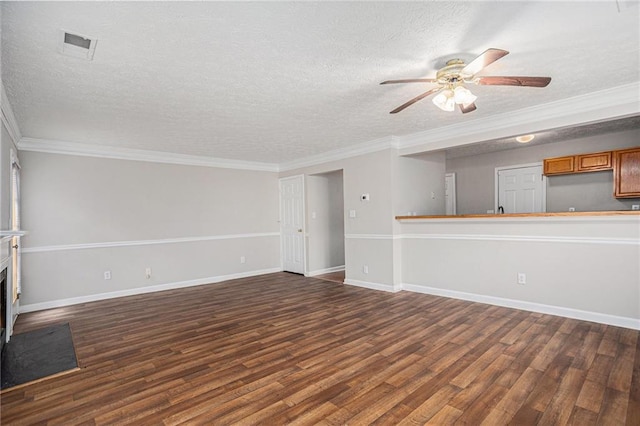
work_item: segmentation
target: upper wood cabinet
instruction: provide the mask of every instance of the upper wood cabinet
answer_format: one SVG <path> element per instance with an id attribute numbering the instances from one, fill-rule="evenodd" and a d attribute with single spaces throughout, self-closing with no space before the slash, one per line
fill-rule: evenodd
<path id="1" fill-rule="evenodd" d="M 575 156 L 567 156 L 565 157 L 560 157 L 554 158 L 544 159 L 544 165 L 543 169 L 545 175 L 564 174 L 571 173 L 575 172 Z"/>
<path id="2" fill-rule="evenodd" d="M 592 153 L 570 156 L 560 157 L 544 159 L 544 175 L 553 175 L 588 172 L 612 169 L 612 151 L 604 152 Z"/>
<path id="3" fill-rule="evenodd" d="M 605 152 L 585 154 L 576 156 L 576 171 L 579 172 L 591 171 L 608 170 L 612 169 L 612 153 L 611 151 Z"/>
<path id="4" fill-rule="evenodd" d="M 640 147 L 614 151 L 614 196 L 617 198 L 636 198 L 640 197 Z"/>

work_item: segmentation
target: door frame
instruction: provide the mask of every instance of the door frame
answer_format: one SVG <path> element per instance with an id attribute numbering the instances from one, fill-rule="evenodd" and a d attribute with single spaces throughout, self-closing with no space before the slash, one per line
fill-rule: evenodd
<path id="1" fill-rule="evenodd" d="M 543 167 L 543 162 L 538 162 L 534 163 L 530 163 L 515 165 L 496 167 L 494 174 L 494 211 L 497 215 L 499 204 L 499 172 L 505 170 L 525 168 L 532 167 Z M 546 176 L 542 173 L 543 169 L 541 169 L 542 195 L 541 193 L 542 211 L 545 212 L 547 211 L 546 206 L 546 190 L 547 185 Z"/>
<path id="2" fill-rule="evenodd" d="M 282 178 L 280 178 L 278 182 L 279 202 L 279 215 L 280 249 L 280 267 L 283 272 L 284 270 L 284 243 L 282 225 L 282 182 L 288 180 L 297 179 L 301 179 L 302 197 L 302 239 L 303 237 L 302 246 L 302 251 L 303 275 L 307 275 L 307 247 L 306 200 L 306 182 L 304 173 L 297 175 L 289 176 Z"/>

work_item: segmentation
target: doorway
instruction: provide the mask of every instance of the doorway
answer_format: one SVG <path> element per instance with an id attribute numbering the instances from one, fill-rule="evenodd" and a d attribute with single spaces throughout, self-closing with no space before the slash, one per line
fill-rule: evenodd
<path id="1" fill-rule="evenodd" d="M 345 230 L 343 171 L 338 170 L 319 174 L 309 175 L 306 180 L 307 200 L 308 213 L 307 230 L 307 276 L 327 276 L 334 280 L 344 281 L 343 273 L 345 266 L 345 247 L 344 228 Z"/>
<path id="2" fill-rule="evenodd" d="M 541 163 L 529 164 L 496 168 L 496 184 L 495 197 L 496 213 L 537 213 L 546 211 L 546 187 Z"/>
<path id="3" fill-rule="evenodd" d="M 305 274 L 305 263 L 304 222 L 305 210 L 304 175 L 300 175 L 291 177 L 280 179 L 280 220 L 281 242 L 282 264 L 284 271 L 301 274 Z"/>

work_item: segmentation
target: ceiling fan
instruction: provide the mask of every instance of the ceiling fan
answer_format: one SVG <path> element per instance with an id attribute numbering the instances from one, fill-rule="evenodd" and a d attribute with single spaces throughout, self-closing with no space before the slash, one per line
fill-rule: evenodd
<path id="1" fill-rule="evenodd" d="M 433 99 L 433 103 L 444 111 L 454 111 L 457 104 L 462 113 L 468 113 L 476 110 L 475 100 L 478 99 L 463 84 L 515 86 L 546 87 L 552 81 L 550 77 L 497 76 L 476 76 L 482 69 L 508 54 L 506 50 L 491 48 L 484 52 L 468 64 L 459 59 L 453 59 L 448 61 L 445 66 L 438 71 L 435 78 L 406 79 L 385 81 L 379 84 L 416 83 L 433 83 L 437 86 L 419 95 L 391 111 L 391 115 L 397 113 L 428 96 L 438 92 Z"/>

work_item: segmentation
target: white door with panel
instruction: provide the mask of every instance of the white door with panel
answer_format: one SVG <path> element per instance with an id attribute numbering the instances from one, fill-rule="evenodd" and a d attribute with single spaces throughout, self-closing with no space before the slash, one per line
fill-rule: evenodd
<path id="1" fill-rule="evenodd" d="M 445 176 L 445 197 L 446 215 L 456 215 L 456 194 L 455 173 L 446 173 Z"/>
<path id="2" fill-rule="evenodd" d="M 282 256 L 283 270 L 285 271 L 304 274 L 304 260 L 305 256 L 304 241 L 304 177 L 303 175 L 280 179 L 280 221 L 282 248 Z"/>
<path id="3" fill-rule="evenodd" d="M 496 213 L 535 213 L 544 212 L 546 209 L 545 192 L 546 194 L 542 170 L 542 165 L 536 165 L 532 166 L 511 168 L 504 168 L 497 170 L 497 209 Z"/>

